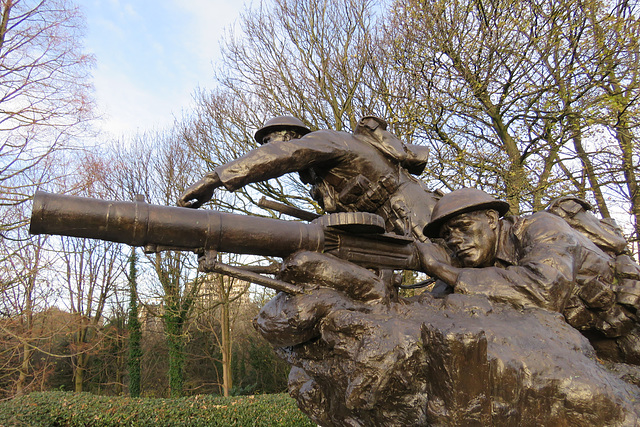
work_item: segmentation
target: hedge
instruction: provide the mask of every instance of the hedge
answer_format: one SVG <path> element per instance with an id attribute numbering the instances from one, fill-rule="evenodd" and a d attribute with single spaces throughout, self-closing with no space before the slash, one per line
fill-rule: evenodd
<path id="1" fill-rule="evenodd" d="M 43 392 L 30 394 L 0 403 L 0 426 L 58 426 L 62 427 L 81 426 L 245 426 L 316 426 L 297 407 L 295 401 L 286 394 L 258 395 L 226 398 L 217 396 L 196 396 L 173 399 L 158 399 L 98 396 L 87 393 L 55 392 Z"/>

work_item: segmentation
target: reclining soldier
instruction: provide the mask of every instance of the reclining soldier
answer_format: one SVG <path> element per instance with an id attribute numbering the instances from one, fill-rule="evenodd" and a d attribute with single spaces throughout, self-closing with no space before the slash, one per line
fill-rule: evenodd
<path id="1" fill-rule="evenodd" d="M 544 211 L 521 217 L 512 216 L 501 218 L 510 208 L 506 202 L 496 200 L 480 190 L 465 188 L 444 195 L 435 206 L 431 221 L 425 228 L 425 236 L 433 238 L 441 237 L 453 254 L 452 262 L 446 262 L 440 255 L 442 249 L 430 243 L 418 243 L 423 271 L 448 283 L 456 293 L 484 295 L 495 301 L 508 303 L 518 307 L 540 307 L 562 313 L 570 324 L 585 335 L 603 358 L 618 362 L 640 364 L 640 331 L 637 311 L 640 306 L 640 267 L 624 254 L 610 255 L 597 246 L 584 234 L 572 227 L 558 215 Z"/>
<path id="2" fill-rule="evenodd" d="M 255 140 L 262 145 L 231 162 L 217 167 L 185 191 L 178 200 L 178 205 L 196 208 L 211 199 L 215 189 L 223 186 L 231 192 L 248 184 L 281 176 L 287 173 L 298 171 L 303 182 L 311 185 L 311 195 L 326 212 L 369 212 L 378 214 L 384 218 L 388 230 L 424 241 L 423 231 L 437 198 L 422 182 L 410 174 L 421 174 L 426 164 L 427 148 L 403 143 L 388 131 L 385 120 L 370 116 L 363 118 L 358 124 L 353 134 L 329 130 L 320 130 L 312 132 L 297 118 L 283 116 L 269 120 L 255 135 Z"/>

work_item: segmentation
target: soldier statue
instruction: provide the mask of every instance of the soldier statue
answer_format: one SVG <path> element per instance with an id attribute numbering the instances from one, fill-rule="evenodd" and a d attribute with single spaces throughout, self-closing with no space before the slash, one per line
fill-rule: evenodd
<path id="1" fill-rule="evenodd" d="M 217 167 L 185 191 L 177 201 L 180 206 L 197 208 L 212 198 L 214 189 L 224 186 L 227 190 L 232 191 L 254 182 L 262 181 L 297 171 L 303 183 L 311 185 L 310 195 L 327 213 L 342 212 L 368 212 L 380 215 L 385 221 L 387 230 L 413 237 L 424 242 L 423 231 L 438 196 L 427 189 L 424 183 L 412 176 L 423 172 L 429 152 L 426 147 L 404 143 L 387 130 L 387 123 L 380 118 L 369 116 L 360 120 L 353 133 L 329 130 L 312 131 L 297 118 L 282 116 L 271 119 L 255 133 L 255 139 L 261 146 L 226 164 Z"/>
<path id="2" fill-rule="evenodd" d="M 494 301 L 507 303 L 517 307 L 539 307 L 562 313 L 568 322 L 585 335 L 603 359 L 640 365 L 640 329 L 638 325 L 638 310 L 640 306 L 640 268 L 624 251 L 624 238 L 612 233 L 605 222 L 600 226 L 594 215 L 585 216 L 585 206 L 568 197 L 552 204 L 550 209 L 527 216 L 503 216 L 509 209 L 507 202 L 496 200 L 481 190 L 465 188 L 444 195 L 435 206 L 431 221 L 425 228 L 425 235 L 431 238 L 442 238 L 453 254 L 452 261 L 443 260 L 441 248 L 431 243 L 418 243 L 423 271 L 449 284 L 456 293 L 485 295 Z M 566 211 L 573 211 L 573 218 L 583 218 L 576 227 L 570 225 L 571 218 L 566 218 Z"/>

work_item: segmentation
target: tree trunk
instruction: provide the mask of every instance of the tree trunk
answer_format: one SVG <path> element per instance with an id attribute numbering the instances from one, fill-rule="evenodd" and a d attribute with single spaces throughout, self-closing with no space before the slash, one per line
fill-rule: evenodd
<path id="1" fill-rule="evenodd" d="M 76 365 L 74 375 L 74 391 L 78 393 L 82 392 L 83 390 L 84 375 L 86 367 L 87 357 L 85 353 L 79 353 L 76 358 Z"/>
<path id="2" fill-rule="evenodd" d="M 227 398 L 232 387 L 231 364 L 232 355 L 231 352 L 231 342 L 230 323 L 229 300 L 227 295 L 226 301 L 222 305 L 221 315 L 222 317 L 221 321 L 222 329 L 222 354 L 223 376 L 223 386 L 224 396 Z"/>
<path id="3" fill-rule="evenodd" d="M 165 326 L 167 337 L 167 341 L 169 353 L 169 378 L 170 396 L 174 398 L 183 396 L 184 376 L 184 363 L 185 359 L 184 352 L 184 340 L 182 334 L 182 323 L 179 317 L 174 314 L 168 313 L 165 316 Z"/>
<path id="4" fill-rule="evenodd" d="M 450 58 L 454 67 L 472 90 L 483 111 L 491 119 L 492 127 L 508 157 L 509 164 L 505 166 L 505 175 L 503 176 L 506 195 L 506 200 L 510 206 L 509 214 L 520 214 L 520 201 L 527 192 L 529 187 L 526 172 L 517 143 L 510 133 L 499 108 L 492 101 L 485 82 L 479 81 L 477 77 L 462 60 L 449 43 L 445 43 L 442 52 Z"/>
<path id="5" fill-rule="evenodd" d="M 597 206 L 600 213 L 604 218 L 609 218 L 610 214 L 603 195 L 601 189 L 598 179 L 595 173 L 593 165 L 590 158 L 584 149 L 582 142 L 582 135 L 581 128 L 578 122 L 578 118 L 572 114 L 569 118 L 569 123 L 572 133 L 572 138 L 576 152 L 581 162 L 590 184 L 591 190 L 596 200 Z"/>
<path id="6" fill-rule="evenodd" d="M 89 326 L 88 321 L 84 316 L 82 316 L 77 334 L 77 338 L 76 342 L 77 346 L 76 350 L 78 353 L 76 357 L 76 363 L 74 371 L 74 388 L 75 392 L 82 392 L 84 379 L 89 357 L 85 352 L 84 344 L 87 342 L 87 335 Z"/>
<path id="7" fill-rule="evenodd" d="M 25 292 L 25 302 L 24 313 L 26 322 L 25 327 L 26 333 L 24 338 L 22 360 L 19 370 L 19 376 L 16 385 L 16 393 L 19 395 L 23 393 L 24 389 L 30 369 L 31 360 L 34 351 L 29 342 L 33 334 L 33 291 L 35 284 L 35 280 L 36 270 L 34 269 L 30 275 Z M 34 261 L 37 263 L 39 259 L 39 251 L 37 251 Z"/>
<path id="8" fill-rule="evenodd" d="M 22 362 L 19 371 L 19 377 L 16 384 L 16 394 L 19 395 L 23 394 L 29 370 L 32 354 L 33 356 L 33 348 L 27 343 L 23 343 L 23 349 Z"/>
<path id="9" fill-rule="evenodd" d="M 10 13 L 13 6 L 13 0 L 8 0 L 4 2 L 4 7 L 2 11 L 2 19 L 0 23 L 0 52 L 2 52 L 7 31 L 9 18 L 10 18 Z"/>
<path id="10" fill-rule="evenodd" d="M 137 257 L 134 247 L 130 259 L 130 274 L 129 278 L 130 284 L 130 293 L 128 326 L 129 338 L 128 371 L 129 377 L 129 393 L 130 397 L 139 397 L 141 393 L 141 359 L 142 355 L 141 342 L 141 326 L 138 318 L 137 293 L 137 271 L 136 267 Z"/>
<path id="11" fill-rule="evenodd" d="M 640 254 L 640 188 L 638 184 L 638 177 L 636 174 L 637 166 L 634 166 L 633 153 L 633 138 L 631 133 L 628 129 L 626 121 L 621 118 L 616 127 L 616 135 L 622 154 L 623 172 L 625 177 L 627 189 L 629 193 L 631 208 L 631 215 L 633 219 L 634 232 L 635 236 L 632 236 L 631 240 L 635 247 L 636 254 Z"/>

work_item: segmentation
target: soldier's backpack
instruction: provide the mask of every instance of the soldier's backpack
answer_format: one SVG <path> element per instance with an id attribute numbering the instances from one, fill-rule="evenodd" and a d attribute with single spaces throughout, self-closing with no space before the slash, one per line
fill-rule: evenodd
<path id="1" fill-rule="evenodd" d="M 593 210 L 590 204 L 584 200 L 576 197 L 567 196 L 553 200 L 549 205 L 546 210 L 561 217 L 573 228 L 579 231 L 595 244 L 601 249 L 612 256 L 621 254 L 627 251 L 627 243 L 622 233 L 620 228 L 612 218 L 599 219 L 589 211 Z"/>
<path id="2" fill-rule="evenodd" d="M 577 291 L 565 309 L 565 316 L 570 324 L 580 330 L 596 329 L 611 338 L 623 336 L 637 325 L 640 313 L 640 266 L 628 255 L 627 243 L 620 229 L 613 219 L 599 219 L 589 211 L 593 210 L 588 202 L 576 197 L 563 197 L 553 200 L 546 210 L 563 218 L 570 226 L 584 235 L 598 247 L 611 257 L 615 278 L 614 283 L 608 284 L 596 278 Z M 637 353 L 637 349 L 627 349 L 629 353 Z M 617 344 L 624 347 L 624 340 Z M 619 348 L 623 353 L 627 353 L 624 348 Z"/>

